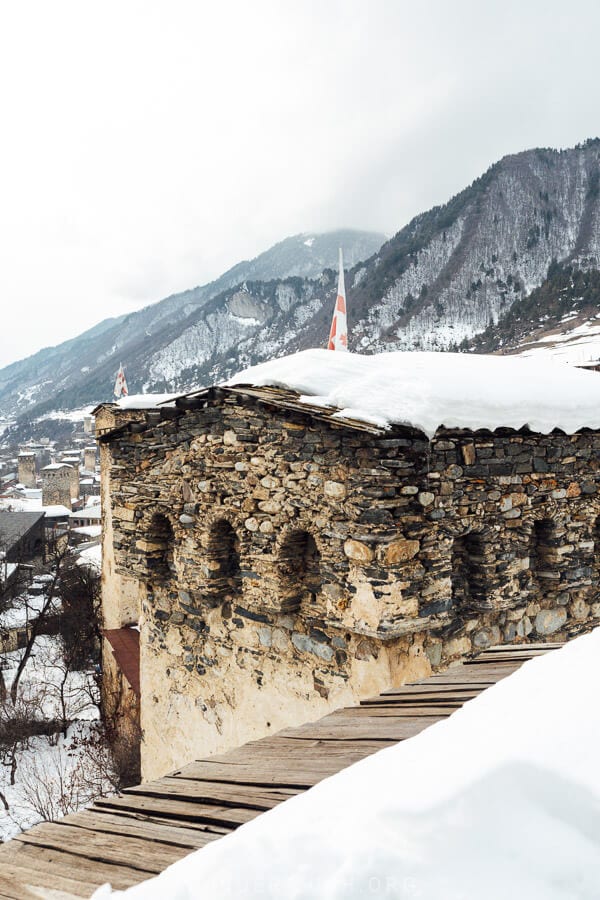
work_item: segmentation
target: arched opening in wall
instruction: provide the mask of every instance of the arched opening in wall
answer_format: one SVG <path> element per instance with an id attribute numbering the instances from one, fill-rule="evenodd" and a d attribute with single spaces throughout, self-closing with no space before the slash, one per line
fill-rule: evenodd
<path id="1" fill-rule="evenodd" d="M 297 530 L 287 535 L 281 546 L 279 556 L 279 571 L 282 594 L 281 603 L 281 612 L 297 612 L 303 600 L 309 605 L 316 603 L 321 587 L 320 554 L 313 536 L 309 532 Z"/>
<path id="2" fill-rule="evenodd" d="M 600 599 L 600 515 L 595 520 L 592 532 L 593 547 L 591 564 L 592 584 L 590 602 L 597 603 Z"/>
<path id="3" fill-rule="evenodd" d="M 551 586 L 553 581 L 558 581 L 561 577 L 556 565 L 556 537 L 555 533 L 556 529 L 555 523 L 550 519 L 541 519 L 534 522 L 532 527 L 529 550 L 529 567 L 532 580 L 531 584 L 532 590 L 542 594 Z"/>
<path id="4" fill-rule="evenodd" d="M 492 605 L 487 595 L 485 572 L 485 556 L 486 546 L 483 534 L 478 532 L 473 532 L 454 538 L 451 556 L 451 569 L 452 603 L 455 608 L 487 608 Z"/>
<path id="5" fill-rule="evenodd" d="M 146 567 L 151 581 L 165 582 L 169 580 L 175 575 L 174 546 L 175 541 L 173 528 L 168 518 L 164 514 L 156 513 L 152 518 L 146 534 Z"/>
<path id="6" fill-rule="evenodd" d="M 205 570 L 208 580 L 207 593 L 209 598 L 215 605 L 222 601 L 226 596 L 240 593 L 242 584 L 239 541 L 236 532 L 227 520 L 223 519 L 215 521 L 209 531 L 206 549 L 206 565 Z"/>

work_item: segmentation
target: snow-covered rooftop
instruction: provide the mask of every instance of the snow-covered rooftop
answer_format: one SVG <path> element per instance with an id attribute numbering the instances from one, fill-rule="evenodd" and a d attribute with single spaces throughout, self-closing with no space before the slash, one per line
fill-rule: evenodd
<path id="1" fill-rule="evenodd" d="M 0 498 L 0 510 L 6 510 L 20 512 L 35 512 L 39 511 L 45 513 L 47 518 L 68 517 L 72 511 L 63 505 L 53 505 L 43 506 L 40 498 L 22 498 Z"/>
<path id="2" fill-rule="evenodd" d="M 181 394 L 169 394 L 149 393 L 142 394 L 130 395 L 115 401 L 117 406 L 122 409 L 151 409 L 175 399 Z"/>
<path id="3" fill-rule="evenodd" d="M 600 633 L 600 628 L 558 650 L 525 663 L 516 673 L 483 692 L 445 720 L 431 726 L 417 736 L 376 753 L 298 795 L 171 866 L 156 878 L 114 895 L 139 900 L 192 900 L 196 898 L 256 898 L 271 900 L 365 900 L 370 897 L 439 900 L 443 898 L 546 900 L 596 900 L 600 883 L 600 707 L 596 699 L 600 673 Z M 111 892 L 104 886 L 93 897 L 104 900 Z"/>
<path id="4" fill-rule="evenodd" d="M 500 427 L 520 428 L 526 426 L 535 432 L 549 433 L 556 427 L 570 434 L 584 427 L 600 429 L 600 375 L 546 361 L 503 356 L 425 352 L 397 352 L 369 355 L 314 349 L 276 359 L 244 370 L 228 381 L 228 385 L 276 386 L 299 392 L 313 405 L 337 408 L 336 416 L 360 420 L 383 427 L 394 424 L 414 426 L 432 438 L 439 427 L 495 430 Z"/>
<path id="5" fill-rule="evenodd" d="M 71 519 L 101 519 L 101 508 L 99 504 L 94 504 L 69 513 Z"/>
<path id="6" fill-rule="evenodd" d="M 77 565 L 84 566 L 99 572 L 101 571 L 102 561 L 102 547 L 100 543 L 94 544 L 81 551 L 77 560 Z"/>

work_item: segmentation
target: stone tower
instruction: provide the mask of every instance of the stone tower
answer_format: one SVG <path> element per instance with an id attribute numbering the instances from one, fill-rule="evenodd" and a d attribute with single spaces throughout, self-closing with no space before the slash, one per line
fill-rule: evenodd
<path id="1" fill-rule="evenodd" d="M 96 465 L 96 446 L 84 447 L 84 468 L 86 472 L 95 473 Z"/>
<path id="2" fill-rule="evenodd" d="M 36 452 L 29 451 L 19 453 L 18 458 L 18 479 L 21 484 L 28 488 L 36 488 Z"/>
<path id="3" fill-rule="evenodd" d="M 71 509 L 73 475 L 73 466 L 62 463 L 55 463 L 47 466 L 42 469 L 42 506 L 61 505 Z M 78 482 L 78 473 L 76 470 L 77 482 Z"/>

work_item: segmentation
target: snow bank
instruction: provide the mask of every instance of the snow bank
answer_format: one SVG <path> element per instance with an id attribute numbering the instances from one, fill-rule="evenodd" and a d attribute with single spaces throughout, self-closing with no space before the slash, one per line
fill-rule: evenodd
<path id="1" fill-rule="evenodd" d="M 469 900 L 595 900 L 600 894 L 600 711 L 597 694 L 600 681 L 600 633 L 599 629 L 563 648 L 525 664 L 517 673 L 489 689 L 450 717 L 409 740 L 371 756 L 172 866 L 158 877 L 114 896 L 137 900 L 292 900 L 366 900 L 379 897 Z M 106 898 L 111 892 L 105 886 L 93 897 Z"/>
<path id="2" fill-rule="evenodd" d="M 429 352 L 395 352 L 368 356 L 324 350 L 308 350 L 249 368 L 228 381 L 229 385 L 279 386 L 301 392 L 313 404 L 339 409 L 339 416 L 358 419 L 385 427 L 394 423 L 414 426 L 432 437 L 440 426 L 474 429 L 508 427 L 518 429 L 526 425 L 536 432 L 547 433 L 557 427 L 570 434 L 583 427 L 600 428 L 600 378 L 598 374 L 542 361 L 511 357 Z"/>

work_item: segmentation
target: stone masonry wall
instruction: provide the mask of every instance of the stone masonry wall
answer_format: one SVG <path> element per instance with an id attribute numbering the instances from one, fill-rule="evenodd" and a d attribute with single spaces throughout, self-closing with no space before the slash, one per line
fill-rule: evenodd
<path id="1" fill-rule="evenodd" d="M 141 605 L 142 776 L 152 778 L 194 757 L 219 751 L 286 726 L 323 715 L 331 709 L 431 672 L 472 652 L 503 641 L 560 639 L 589 626 L 600 617 L 598 590 L 600 533 L 598 492 L 600 435 L 594 433 L 538 435 L 525 432 L 476 433 L 445 431 L 432 440 L 403 428 L 375 434 L 253 402 L 240 392 L 227 394 L 198 409 L 144 427 L 138 414 L 134 429 L 106 434 L 102 448 L 103 481 L 111 480 L 103 503 L 111 503 L 110 532 L 105 538 L 104 583 L 115 622 L 116 579 L 126 579 Z"/>

